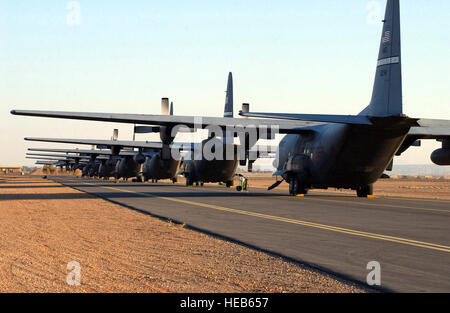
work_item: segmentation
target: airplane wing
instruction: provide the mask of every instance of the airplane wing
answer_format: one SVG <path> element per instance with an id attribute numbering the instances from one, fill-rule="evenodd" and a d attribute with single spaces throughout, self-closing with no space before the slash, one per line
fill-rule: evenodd
<path id="1" fill-rule="evenodd" d="M 420 140 L 424 139 L 445 140 L 450 140 L 450 121 L 446 120 L 420 119 L 416 122 L 421 126 L 417 127 L 412 127 L 409 132 L 405 140 L 402 145 L 397 152 L 396 157 L 401 155 L 412 146 L 420 146 Z"/>
<path id="2" fill-rule="evenodd" d="M 74 155 L 73 153 L 72 155 L 68 154 L 53 154 L 35 153 L 27 153 L 26 156 L 32 156 L 49 157 L 58 158 L 83 159 L 89 159 L 90 157 L 91 156 Z"/>
<path id="3" fill-rule="evenodd" d="M 418 138 L 416 139 L 450 139 L 450 121 L 446 120 L 421 119 L 417 122 L 421 127 L 412 127 L 408 135 L 409 136 L 413 136 Z"/>
<path id="4" fill-rule="evenodd" d="M 323 124 L 321 122 L 348 123 L 352 122 L 346 118 L 339 121 L 336 117 L 331 119 L 323 116 L 323 121 L 318 117 L 312 121 L 284 120 L 253 119 L 237 118 L 200 117 L 188 116 L 145 115 L 133 114 L 120 114 L 98 113 L 70 112 L 48 111 L 11 110 L 11 114 L 16 115 L 42 117 L 68 119 L 97 121 L 134 124 L 169 126 L 176 126 L 183 125 L 189 128 L 193 128 L 197 127 L 202 128 L 209 125 L 219 126 L 223 129 L 230 128 L 238 128 L 242 127 L 249 128 L 259 128 L 266 127 L 269 129 L 274 126 L 278 128 L 279 133 L 286 134 L 300 134 L 306 131 L 302 128 Z M 359 118 L 360 123 L 367 124 L 366 120 Z"/>
<path id="5" fill-rule="evenodd" d="M 75 144 L 86 145 L 90 145 L 105 146 L 112 147 L 112 146 L 124 148 L 131 148 L 154 149 L 162 149 L 162 143 L 156 142 L 127 141 L 102 140 L 88 139 L 65 139 L 43 138 L 25 138 L 25 140 L 30 141 L 44 142 L 61 143 Z M 127 152 L 133 154 L 133 151 L 120 151 L 127 154 Z"/>
<path id="6" fill-rule="evenodd" d="M 135 148 L 152 150 L 159 151 L 163 149 L 163 143 L 159 142 L 135 141 L 104 140 L 88 139 L 65 139 L 43 138 L 30 138 L 28 137 L 24 140 L 31 141 L 43 142 L 60 143 L 77 144 L 84 145 L 93 145 L 105 147 L 119 147 L 121 150 L 119 154 L 121 156 L 134 156 L 138 154 L 138 151 L 128 150 L 123 150 L 123 148 Z M 199 143 L 186 143 L 176 142 L 169 145 L 172 149 L 185 150 L 195 150 Z M 145 151 L 142 154 L 154 157 L 154 153 L 150 151 Z M 88 154 L 94 150 L 86 150 Z M 53 149 L 55 150 L 64 151 L 68 150 L 57 149 Z M 80 150 L 72 150 L 77 152 L 78 154 Z M 99 151 L 104 151 L 102 150 L 96 150 Z M 109 155 L 112 154 L 110 151 Z"/>
<path id="7" fill-rule="evenodd" d="M 85 149 L 87 150 L 77 149 L 47 149 L 29 148 L 28 151 L 37 152 L 43 152 L 62 153 L 66 153 L 75 154 L 73 153 L 81 154 L 102 155 L 110 155 L 113 153 L 109 150 L 105 150 L 107 149 L 101 150 L 91 150 Z"/>

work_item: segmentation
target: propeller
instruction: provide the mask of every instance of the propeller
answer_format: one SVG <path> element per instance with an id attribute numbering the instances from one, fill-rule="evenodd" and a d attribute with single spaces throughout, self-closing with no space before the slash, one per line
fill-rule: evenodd
<path id="1" fill-rule="evenodd" d="M 278 181 L 274 184 L 268 188 L 268 191 L 270 191 L 276 188 L 284 182 L 284 179 L 280 181 Z"/>

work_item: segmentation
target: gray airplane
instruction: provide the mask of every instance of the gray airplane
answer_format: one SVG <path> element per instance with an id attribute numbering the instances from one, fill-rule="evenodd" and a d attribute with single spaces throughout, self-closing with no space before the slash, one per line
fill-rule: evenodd
<path id="1" fill-rule="evenodd" d="M 64 156 L 58 157 L 57 155 L 51 156 L 26 156 L 27 159 L 37 160 L 36 164 L 41 165 L 53 165 L 62 169 L 65 167 L 67 171 L 73 171 L 79 168 L 83 172 L 83 176 L 89 175 L 89 169 L 88 164 L 89 166 L 89 161 L 82 159 L 78 159 L 67 157 L 62 157 Z"/>
<path id="2" fill-rule="evenodd" d="M 186 179 L 186 186 L 192 186 L 195 182 L 197 185 L 207 183 L 225 183 L 227 187 L 233 186 L 233 184 L 239 162 L 236 152 L 230 161 L 225 156 L 227 145 L 231 145 L 233 150 L 237 150 L 234 147 L 234 135 L 229 135 L 227 139 L 225 134 L 223 139 L 218 142 L 219 144 L 223 144 L 222 150 L 224 153 L 222 160 L 207 160 L 203 154 L 200 160 L 196 160 L 192 151 L 189 160 L 183 160 L 183 166 L 184 170 L 183 174 Z M 224 114 L 224 118 L 233 118 L 234 103 L 233 88 L 233 79 L 231 71 L 228 77 Z M 202 142 L 202 146 L 206 146 L 209 142 L 217 140 L 216 136 L 213 132 L 209 132 L 208 138 Z"/>
<path id="3" fill-rule="evenodd" d="M 104 155 L 109 155 L 108 151 L 94 150 L 58 150 L 65 154 L 45 153 L 26 153 L 27 157 L 32 157 L 34 156 L 39 157 L 58 158 L 61 160 L 65 160 L 66 164 L 65 166 L 67 171 L 79 169 L 83 171 L 82 176 L 96 177 L 99 176 L 99 172 L 102 164 L 103 164 L 110 159 Z M 80 160 L 86 161 L 86 164 L 80 164 Z M 42 149 L 47 151 L 52 149 Z M 74 151 L 74 153 L 70 154 L 70 151 Z"/>
<path id="4" fill-rule="evenodd" d="M 95 145 L 101 150 L 54 149 L 29 149 L 36 151 L 75 153 L 79 153 L 85 156 L 87 155 L 91 157 L 91 161 L 88 169 L 91 174 L 103 178 L 115 177 L 116 179 L 123 178 L 126 180 L 136 176 L 138 181 L 147 180 L 151 179 L 155 181 L 165 179 L 170 179 L 175 183 L 177 180 L 177 173 L 179 168 L 180 160 L 168 159 L 164 161 L 161 157 L 163 145 L 160 143 L 154 143 L 130 141 L 118 141 L 118 130 L 114 130 L 113 138 L 109 140 L 59 139 L 58 140 L 47 138 L 40 139 L 30 138 L 25 138 L 26 140 L 35 141 Z M 134 137 L 136 133 L 158 133 L 165 134 L 165 129 L 163 126 L 157 127 L 139 126 L 135 126 L 134 131 Z M 173 114 L 173 103 L 169 104 L 169 98 L 162 98 L 162 110 L 163 114 Z M 109 158 L 99 157 L 101 155 L 109 156 Z M 140 151 L 132 150 L 136 148 Z"/>
<path id="5" fill-rule="evenodd" d="M 146 181 L 151 180 L 155 182 L 159 180 L 169 179 L 177 183 L 177 176 L 180 165 L 180 159 L 173 159 L 171 152 L 169 158 L 163 158 L 164 143 L 168 144 L 172 144 L 174 138 L 169 138 L 166 127 L 162 126 L 158 127 L 135 126 L 134 130 L 134 134 L 153 133 L 159 133 L 163 144 L 153 143 L 157 145 L 152 148 L 139 146 L 139 142 L 121 142 L 113 141 L 109 142 L 93 140 L 75 140 L 71 139 L 63 140 L 58 140 L 57 142 L 96 145 L 109 149 L 114 146 L 116 151 L 120 150 L 119 155 L 122 156 L 116 163 L 116 178 L 138 177 L 138 180 L 142 180 Z M 184 160 L 183 165 L 185 177 L 188 185 L 195 183 L 214 182 L 223 182 L 230 186 L 232 185 L 238 163 L 238 161 L 235 157 L 232 161 L 200 160 Z M 229 73 L 227 86 L 224 117 L 233 117 L 233 86 L 232 73 Z M 169 106 L 169 98 L 162 98 L 162 113 L 165 115 L 173 115 L 173 103 Z M 123 148 L 138 148 L 141 152 L 133 151 L 127 151 L 128 155 L 123 156 Z M 35 140 L 39 141 L 56 142 L 52 139 L 46 139 L 26 138 L 26 140 Z M 195 149 L 196 144 L 179 144 L 188 149 Z M 201 144 L 206 144 L 216 137 L 212 133 L 210 137 Z M 146 141 L 145 144 L 151 144 Z"/>
<path id="6" fill-rule="evenodd" d="M 101 163 L 99 168 L 98 175 L 99 178 L 105 178 L 114 177 L 115 163 L 114 166 L 107 166 L 109 160 L 111 159 L 104 156 L 111 156 L 112 154 L 111 150 L 93 150 L 71 149 L 55 149 L 29 148 L 28 151 L 36 152 L 59 153 L 63 153 L 68 155 L 74 158 L 75 162 L 72 166 L 72 170 L 82 169 L 86 164 L 79 165 L 79 159 L 88 158 L 90 162 L 94 161 L 98 158 Z M 81 156 L 78 158 L 74 157 L 76 156 Z M 110 172 L 112 169 L 112 173 Z"/>
<path id="7" fill-rule="evenodd" d="M 242 126 L 256 131 L 262 127 L 277 126 L 279 133 L 286 134 L 279 146 L 278 161 L 276 174 L 284 178 L 271 188 L 285 181 L 289 183 L 291 195 L 304 194 L 310 189 L 318 188 L 323 189 L 331 187 L 356 190 L 358 197 L 367 197 L 373 195 L 373 185 L 392 164 L 394 157 L 401 154 L 422 139 L 432 139 L 442 141 L 442 148 L 434 152 L 431 157 L 433 162 L 439 165 L 450 165 L 450 121 L 415 118 L 411 118 L 403 114 L 401 62 L 400 13 L 399 0 L 388 0 L 381 39 L 372 98 L 369 105 L 358 115 L 328 115 L 306 114 L 260 113 L 240 113 L 241 116 L 254 117 L 246 119 L 203 117 L 204 125 L 214 125 L 222 128 Z M 169 128 L 182 124 L 192 128 L 195 124 L 196 117 L 123 114 L 12 110 L 12 114 L 19 115 L 112 122 L 154 125 L 163 125 Z M 251 146 L 255 143 L 251 142 L 245 144 Z"/>
<path id="8" fill-rule="evenodd" d="M 148 149 L 143 150 L 150 154 L 146 158 L 142 168 L 142 175 L 143 181 L 148 181 L 157 182 L 160 180 L 170 179 L 174 184 L 178 181 L 177 177 L 180 165 L 180 160 L 170 157 L 162 158 L 163 150 L 158 148 Z M 171 144 L 175 138 L 168 138 L 167 130 L 164 126 L 158 127 L 153 127 L 139 126 L 135 128 L 135 133 L 159 133 L 161 140 L 167 144 Z M 171 102 L 169 111 L 168 109 L 169 98 L 162 98 L 162 114 L 172 116 L 174 115 L 173 106 L 173 102 Z"/>

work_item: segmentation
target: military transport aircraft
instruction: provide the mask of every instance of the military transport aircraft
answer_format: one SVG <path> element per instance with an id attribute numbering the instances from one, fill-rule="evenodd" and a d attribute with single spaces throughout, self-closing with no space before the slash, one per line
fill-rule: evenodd
<path id="1" fill-rule="evenodd" d="M 172 144 L 174 138 L 166 139 L 162 138 L 163 143 L 140 142 L 136 141 L 128 142 L 88 140 L 66 139 L 26 138 L 26 140 L 52 142 L 97 145 L 108 148 L 114 147 L 119 150 L 124 148 L 139 148 L 141 152 L 133 151 L 127 151 L 130 157 L 128 161 L 128 166 L 120 171 L 116 178 L 124 177 L 124 172 L 131 176 L 136 176 L 141 163 L 145 158 L 142 168 L 142 180 L 146 181 L 151 179 L 156 182 L 163 179 L 171 179 L 175 184 L 180 162 L 180 158 L 174 158 L 172 152 L 168 158 L 163 158 L 164 140 L 176 149 L 183 148 L 193 152 L 199 144 L 183 143 Z M 236 174 L 236 169 L 239 161 L 235 156 L 230 160 L 223 158 L 223 160 L 209 160 L 203 158 L 197 159 L 184 158 L 183 163 L 183 174 L 186 178 L 186 182 L 188 186 L 208 182 L 223 182 L 229 187 L 233 185 L 233 181 Z M 224 113 L 224 117 L 233 117 L 233 82 L 232 73 L 229 73 L 228 77 L 225 106 Z M 154 133 L 167 134 L 165 126 L 159 127 L 135 126 L 134 133 Z M 162 98 L 162 113 L 165 114 L 173 115 L 173 103 L 169 106 L 169 98 Z M 210 133 L 208 139 L 204 140 L 200 146 L 205 145 L 216 139 L 214 133 Z M 231 137 L 228 144 L 235 147 Z M 223 151 L 225 152 L 227 143 L 224 143 Z M 134 153 L 134 158 L 132 158 L 130 153 Z M 124 150 L 121 150 L 120 154 L 121 156 Z M 138 156 L 142 154 L 142 158 Z"/>
<path id="2" fill-rule="evenodd" d="M 286 135 L 279 145 L 277 172 L 290 186 L 290 194 L 306 193 L 308 189 L 335 187 L 355 190 L 360 198 L 373 195 L 373 185 L 390 165 L 394 157 L 401 154 L 421 139 L 435 139 L 443 142 L 443 147 L 432 154 L 432 161 L 439 165 L 450 165 L 450 121 L 410 118 L 403 114 L 401 62 L 400 13 L 399 0 L 388 0 L 386 9 L 372 98 L 370 103 L 359 115 L 337 115 L 258 113 L 239 113 L 243 116 L 254 118 L 245 119 L 202 117 L 203 126 L 212 125 L 223 129 L 243 127 L 243 131 L 258 130 L 264 128 L 277 127 L 279 132 Z M 13 110 L 11 114 L 20 115 L 124 123 L 155 125 L 163 125 L 168 131 L 180 124 L 193 128 L 199 117 L 99 113 L 58 112 L 54 111 L 31 111 Z M 251 146 L 257 142 L 245 142 L 245 146 Z"/>
<path id="3" fill-rule="evenodd" d="M 72 166 L 72 170 L 81 169 L 86 165 L 84 163 L 81 167 L 79 161 L 81 159 L 88 158 L 90 163 L 94 162 L 98 158 L 101 163 L 98 170 L 97 176 L 100 178 L 105 178 L 114 177 L 115 165 L 111 167 L 107 166 L 107 162 L 109 162 L 110 158 L 106 158 L 106 156 L 110 156 L 112 154 L 111 150 L 99 150 L 65 149 L 56 149 L 34 148 L 29 148 L 28 151 L 35 152 L 59 153 L 63 153 L 75 159 L 75 162 Z M 48 156 L 53 156 L 53 154 L 49 154 Z M 123 152 L 124 155 L 127 152 Z M 81 156 L 78 158 L 75 156 Z"/>

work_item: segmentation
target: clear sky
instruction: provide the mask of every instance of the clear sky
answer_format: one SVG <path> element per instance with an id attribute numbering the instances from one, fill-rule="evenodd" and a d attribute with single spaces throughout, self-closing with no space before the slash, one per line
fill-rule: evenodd
<path id="1" fill-rule="evenodd" d="M 11 116 L 10 109 L 27 109 L 160 114 L 160 97 L 170 97 L 174 102 L 176 115 L 222 116 L 227 74 L 233 71 L 235 87 L 235 112 L 239 111 L 241 102 L 250 102 L 252 111 L 309 113 L 356 114 L 368 104 L 371 95 L 384 11 L 385 1 L 349 0 L 342 1 L 330 0 L 315 1 L 297 0 L 160 1 L 146 0 L 123 1 L 99 0 L 79 1 L 79 19 L 74 5 L 62 0 L 17 0 L 0 2 L 0 98 L 2 111 L 0 115 L 0 164 L 33 164 L 23 158 L 27 147 L 65 147 L 61 145 L 24 143 L 24 136 L 108 139 L 114 128 L 120 128 L 120 139 L 131 139 L 132 126 L 97 122 L 86 122 Z M 405 113 L 413 117 L 450 119 L 449 73 L 450 69 L 450 0 L 402 1 L 403 73 Z M 438 144 L 432 141 L 421 148 L 413 148 L 397 161 L 402 164 L 429 164 L 429 154 Z M 377 14 L 377 3 L 382 13 Z M 141 135 L 137 139 L 148 139 Z"/>

